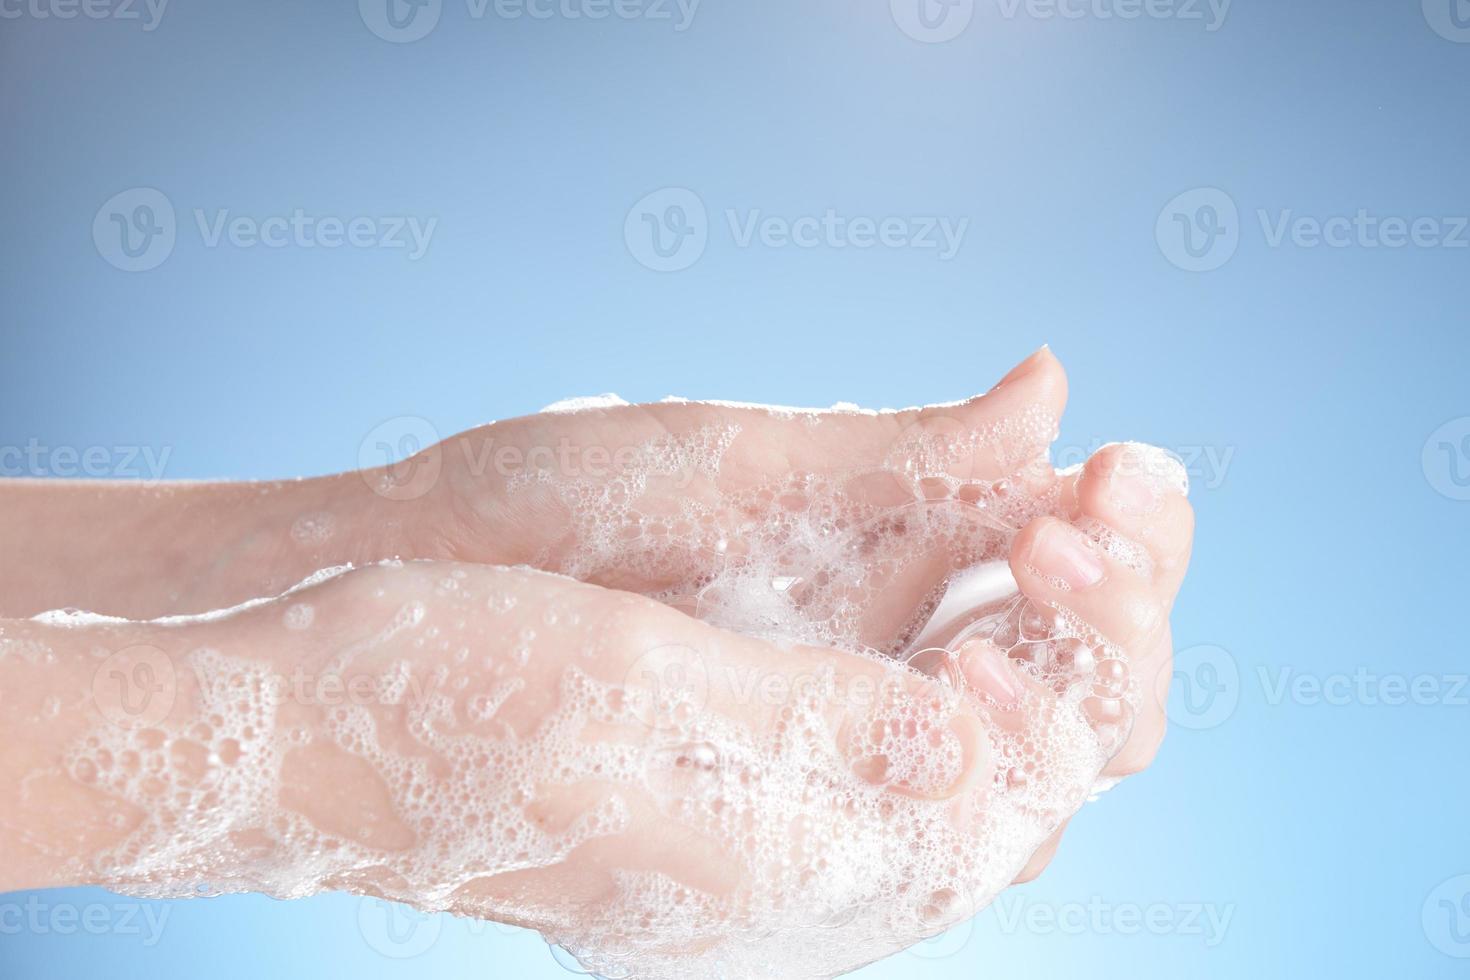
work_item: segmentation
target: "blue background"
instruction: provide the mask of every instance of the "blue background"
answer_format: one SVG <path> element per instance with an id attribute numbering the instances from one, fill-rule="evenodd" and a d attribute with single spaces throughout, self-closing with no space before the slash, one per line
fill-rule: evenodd
<path id="1" fill-rule="evenodd" d="M 1058 455 L 1067 463 L 1105 439 L 1143 438 L 1191 457 L 1199 530 L 1194 566 L 1175 613 L 1181 684 L 1206 685 L 1220 700 L 1186 701 L 1156 765 L 1084 810 L 1049 871 L 954 933 L 864 971 L 864 977 L 1464 976 L 1470 954 L 1470 854 L 1466 700 L 1465 573 L 1470 416 L 1470 248 L 1273 245 L 1257 215 L 1457 217 L 1470 213 L 1470 28 L 1456 31 L 1447 0 L 1237 0 L 1216 30 L 1184 17 L 1048 17 L 983 0 L 956 38 L 936 44 L 905 34 L 886 0 L 705 0 L 682 32 L 670 20 L 473 17 L 463 0 L 446 0 L 434 29 L 411 44 L 380 39 L 354 4 L 174 0 L 151 32 L 141 20 L 41 17 L 57 0 L 1 5 L 0 448 L 45 447 L 25 472 L 67 476 L 58 447 L 103 447 L 114 475 L 139 475 L 113 446 L 167 452 L 166 477 L 271 477 L 353 468 L 365 433 L 394 416 L 422 416 L 443 434 L 578 394 L 614 391 L 634 400 L 680 395 L 803 404 L 904 405 L 973 395 L 1043 341 L 1069 366 L 1073 396 Z M 0 977 L 563 977 L 536 935 L 448 919 L 388 933 L 383 908 L 338 895 L 285 904 L 251 896 L 173 903 L 158 943 L 116 927 L 99 936 L 14 925 L 23 894 L 0 898 Z M 928 249 L 739 246 L 723 217 L 729 208 L 771 214 L 969 218 L 962 249 L 947 262 Z M 193 209 L 244 214 L 438 218 L 427 255 L 411 261 L 401 249 L 207 246 Z M 116 269 L 90 231 L 104 201 L 135 187 L 158 188 L 178 212 L 174 249 L 149 272 Z M 707 209 L 708 247 L 687 269 L 655 273 L 624 223 L 636 201 L 664 187 L 689 188 Z M 1219 188 L 1239 211 L 1203 273 L 1180 269 L 1170 200 L 1196 188 Z M 1431 704 L 1272 696 L 1280 670 L 1324 681 L 1359 670 L 1436 684 Z M 1014 925 L 1016 909 L 1061 912 L 1088 904 L 1162 908 L 1172 927 Z M 1183 922 L 1195 905 L 1232 916 L 1221 942 Z M 51 906 L 117 902 L 100 891 L 36 895 Z M 1180 212 L 1202 236 L 1211 224 L 1195 203 Z"/>

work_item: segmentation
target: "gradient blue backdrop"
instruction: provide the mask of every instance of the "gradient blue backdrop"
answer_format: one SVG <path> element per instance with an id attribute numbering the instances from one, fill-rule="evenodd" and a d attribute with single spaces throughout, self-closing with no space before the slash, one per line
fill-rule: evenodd
<path id="1" fill-rule="evenodd" d="M 1470 870 L 1464 677 L 1470 409 L 1470 248 L 1273 242 L 1258 215 L 1432 218 L 1444 238 L 1470 209 L 1470 3 L 1448 0 L 1236 0 L 1221 24 L 1202 3 L 1168 16 L 1113 17 L 1129 0 L 1073 0 L 1074 18 L 1000 0 L 959 0 L 957 37 L 933 44 L 906 0 L 703 0 L 684 31 L 669 19 L 475 16 L 464 0 L 443 0 L 434 29 L 417 41 L 386 40 L 381 3 L 173 0 L 151 31 L 146 7 L 67 8 L 65 0 L 0 0 L 0 242 L 0 462 L 8 475 L 72 473 L 65 449 L 101 448 L 92 468 L 147 477 L 128 447 L 147 447 L 171 478 L 315 474 L 356 466 L 363 437 L 386 418 L 420 415 L 444 434 L 575 394 L 678 395 L 807 404 L 905 405 L 975 394 L 1044 340 L 1070 368 L 1073 395 L 1060 446 L 1065 462 L 1108 438 L 1145 438 L 1191 458 L 1200 528 L 1194 566 L 1177 610 L 1179 718 L 1155 767 L 1085 809 L 1048 873 L 954 933 L 863 972 L 864 977 L 1452 977 L 1470 970 Z M 340 895 L 286 904 L 249 896 L 149 906 L 166 920 L 158 942 L 123 925 L 105 892 L 0 897 L 0 978 L 563 977 L 536 935 L 449 919 L 419 923 Z M 723 215 L 730 208 L 767 214 L 969 218 L 961 250 L 947 262 L 929 249 L 739 246 Z M 208 246 L 194 224 L 193 209 L 244 214 L 437 218 L 429 249 Z M 93 221 L 116 193 L 155 187 L 177 211 L 175 246 L 153 270 L 128 273 Z M 707 209 L 707 249 L 683 271 L 648 270 L 635 201 L 664 187 L 688 188 Z M 1330 683 L 1337 674 L 1430 679 L 1430 703 L 1273 695 L 1281 671 Z M 1156 915 L 1153 928 L 1069 917 L 1088 906 Z M 103 904 L 96 936 L 49 914 Z M 1197 905 L 1231 917 L 1221 938 L 1185 921 Z M 1186 271 L 1185 226 L 1211 271 Z"/>

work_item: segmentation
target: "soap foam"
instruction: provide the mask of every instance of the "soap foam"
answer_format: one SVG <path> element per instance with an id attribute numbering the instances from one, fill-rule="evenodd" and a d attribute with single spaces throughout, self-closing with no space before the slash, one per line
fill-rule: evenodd
<path id="1" fill-rule="evenodd" d="M 1056 421 L 1034 410 L 981 431 L 919 428 L 900 433 L 876 471 L 903 489 L 900 504 L 871 502 L 850 488 L 866 474 L 791 474 L 752 486 L 721 488 L 722 462 L 742 428 L 720 424 L 648 441 L 634 466 L 610 480 L 568 479 L 538 468 L 510 487 L 511 494 L 549 493 L 565 507 L 570 534 L 534 564 L 585 581 L 614 579 L 630 570 L 661 585 L 652 596 L 722 628 L 780 643 L 836 647 L 879 666 L 891 682 L 860 724 L 834 730 L 825 694 L 837 684 L 830 672 L 793 694 L 773 730 L 757 731 L 683 691 L 609 682 L 567 658 L 554 708 L 528 733 L 502 717 L 526 688 L 516 669 L 548 656 L 537 627 L 553 634 L 576 613 L 538 606 L 456 569 L 424 599 L 401 606 L 379 631 L 338 654 L 333 670 L 374 673 L 375 702 L 308 709 L 280 702 L 265 664 L 201 647 L 184 658 L 199 690 L 195 722 L 140 731 L 95 731 L 67 759 L 74 777 L 137 806 L 144 822 L 94 864 L 109 887 L 155 897 L 254 890 L 289 899 L 345 886 L 433 909 L 530 924 L 603 977 L 832 976 L 901 949 L 976 912 L 1007 886 L 1037 848 L 1100 787 L 1099 772 L 1125 738 L 1139 693 L 1123 654 L 1076 618 L 1014 596 L 966 628 L 964 639 L 990 643 L 1030 682 L 1017 705 L 1001 710 L 966 688 L 961 671 L 925 668 L 941 682 L 938 699 L 914 693 L 920 662 L 907 647 L 942 597 L 946 574 L 1006 556 L 1018 528 L 1059 506 L 1054 481 L 1037 479 Z M 634 800 L 650 801 L 678 831 L 668 847 L 727 847 L 742 876 L 733 894 L 707 893 L 659 872 L 614 868 L 612 893 L 597 901 L 533 901 L 482 886 L 498 874 L 559 864 L 584 843 L 627 831 Z M 319 740 L 362 760 L 386 784 L 396 818 L 413 833 L 412 847 L 384 848 L 326 833 L 280 802 L 281 770 L 288 753 Z M 547 829 L 533 811 L 546 784 L 586 781 L 616 788 L 562 829 Z M 995 775 L 953 799 L 932 799 L 964 774 L 967 750 L 949 723 L 978 713 Z M 928 581 L 908 616 L 876 626 L 869 615 L 895 581 Z M 513 621 L 510 663 L 475 649 L 474 617 Z M 953 477 L 957 462 L 985 450 L 1023 477 L 986 482 Z M 644 745 L 602 742 L 585 733 L 659 718 Z M 1110 555 L 1137 565 L 1147 556 L 1099 526 L 1087 529 Z M 286 626 L 309 628 L 313 607 L 299 586 L 283 608 Z M 698 480 L 701 490 L 652 507 L 649 498 L 676 476 Z M 385 647 L 410 641 L 423 657 L 382 662 Z M 607 398 L 555 405 L 562 412 L 617 404 Z M 393 706 L 402 728 L 386 729 L 382 705 Z M 51 614 L 43 621 L 79 625 L 86 616 Z M 923 662 L 954 666 L 950 648 Z"/>

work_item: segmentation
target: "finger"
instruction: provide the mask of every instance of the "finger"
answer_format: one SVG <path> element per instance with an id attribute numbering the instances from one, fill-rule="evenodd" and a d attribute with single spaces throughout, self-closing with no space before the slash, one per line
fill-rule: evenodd
<path id="1" fill-rule="evenodd" d="M 628 560 L 606 562 L 578 576 L 603 584 L 647 592 L 669 587 L 696 570 L 706 556 L 698 552 L 727 532 L 787 501 L 752 499 L 750 492 L 789 482 L 793 474 L 840 479 L 840 496 L 847 505 L 897 506 L 924 499 L 923 481 L 941 473 L 957 481 L 1000 481 L 1024 467 L 1028 491 L 1051 480 L 1051 468 L 1040 466 L 1065 404 L 1067 385 L 1061 364 L 1046 348 L 1022 362 L 988 393 L 960 403 L 894 412 L 776 410 L 767 407 L 685 402 L 617 406 L 530 416 L 458 436 L 459 449 L 443 455 L 457 467 L 447 508 L 454 518 L 438 535 L 451 541 L 455 557 L 499 563 L 527 563 L 560 571 L 588 533 L 616 543 L 625 529 L 679 523 L 691 506 L 708 513 L 708 534 L 662 533 L 646 544 L 630 538 Z M 495 473 L 475 473 L 499 459 L 541 460 L 532 480 L 520 471 L 496 483 Z M 559 461 L 592 460 L 592 450 L 609 465 L 571 470 Z M 639 558 L 649 543 L 666 552 L 657 562 Z M 668 549 L 691 551 L 681 560 Z"/>
<path id="2" fill-rule="evenodd" d="M 559 578 L 547 578 L 540 591 L 574 597 L 581 610 L 574 635 L 557 638 L 582 652 L 576 664 L 593 677 L 622 689 L 640 723 L 617 737 L 634 739 L 653 730 L 668 734 L 702 712 L 712 712 L 759 735 L 775 735 L 794 723 L 793 718 L 820 719 L 854 774 L 899 794 L 944 800 L 989 783 L 994 767 L 984 719 L 951 689 L 888 660 L 825 648 L 785 646 L 715 628 L 641 596 L 618 593 Z M 537 596 L 526 604 L 524 614 L 534 623 L 538 604 L 549 600 Z"/>
<path id="3" fill-rule="evenodd" d="M 1008 478 L 1029 465 L 1041 461 L 1054 437 L 1066 403 L 1068 387 L 1064 370 L 1050 349 L 1043 347 L 1018 365 L 987 393 L 956 405 L 932 406 L 885 417 L 892 431 L 885 460 L 894 470 L 941 471 L 961 481 L 994 481 Z"/>
<path id="4" fill-rule="evenodd" d="M 1155 592 L 1151 578 L 1105 552 L 1099 544 L 1077 527 L 1054 517 L 1041 517 L 1027 526 L 1013 542 L 1010 560 L 1012 572 L 1023 594 L 1043 606 L 1064 610 L 1108 641 L 1128 652 L 1149 648 L 1167 626 L 1166 610 Z"/>
<path id="5" fill-rule="evenodd" d="M 1151 758 L 1163 733 L 1162 710 L 1138 683 L 1155 668 L 1159 650 L 1168 648 L 1168 608 L 1158 595 L 1151 576 L 1108 554 L 1090 535 L 1058 518 L 1042 518 L 1027 526 L 1013 544 L 1011 567 L 1023 594 L 1041 606 L 1055 609 L 1093 649 L 1106 641 L 1123 652 L 1123 658 L 1099 658 L 1093 667 L 1091 693 L 1080 703 L 1089 720 L 1115 751 L 1107 773 L 1130 771 L 1140 758 Z"/>
<path id="6" fill-rule="evenodd" d="M 1187 567 L 1191 547 L 1194 518 L 1187 496 L 1187 476 L 1182 464 L 1161 449 L 1133 443 L 1107 445 L 1096 452 L 1086 463 L 1076 483 L 1076 511 L 1080 517 L 1092 518 L 1146 550 L 1160 597 L 1166 603 L 1171 603 Z"/>
<path id="7" fill-rule="evenodd" d="M 1162 450 L 1138 444 L 1114 444 L 1101 448 L 1086 464 L 1076 482 L 1076 516 L 1093 535 L 1108 538 L 1124 551 L 1141 546 L 1157 601 L 1166 609 L 1172 604 L 1187 566 L 1192 542 L 1193 512 L 1186 498 L 1188 480 L 1182 465 Z M 1163 635 L 1149 647 L 1129 651 L 1132 671 L 1141 692 L 1135 719 L 1126 743 L 1108 764 L 1104 775 L 1128 775 L 1145 769 L 1157 755 L 1167 727 L 1163 704 L 1156 695 L 1156 677 L 1169 671 L 1172 655 L 1171 636 L 1166 628 Z"/>

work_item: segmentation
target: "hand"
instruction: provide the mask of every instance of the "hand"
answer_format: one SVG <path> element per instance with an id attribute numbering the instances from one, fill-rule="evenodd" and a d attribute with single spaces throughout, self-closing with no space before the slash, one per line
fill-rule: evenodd
<path id="1" fill-rule="evenodd" d="M 652 601 L 528 570 L 433 562 L 360 569 L 230 615 L 168 624 L 27 622 L 7 624 L 0 671 L 8 709 L 0 719 L 0 821 L 6 828 L 0 888 L 92 884 L 158 896 L 255 889 L 285 898 L 338 888 L 534 926 L 610 973 L 620 957 L 648 976 L 684 975 L 694 960 L 748 974 L 774 950 L 801 954 L 800 969 L 828 975 L 888 953 L 966 913 L 1019 866 L 1041 833 L 997 835 L 1013 808 L 993 805 L 994 759 L 983 706 L 883 659 L 726 634 Z"/>
<path id="2" fill-rule="evenodd" d="M 1063 820 L 1079 805 L 1095 775 L 1134 772 L 1151 758 L 1165 727 L 1151 678 L 1168 674 L 1168 611 L 1187 560 L 1191 521 L 1175 469 L 1144 449 L 1108 446 L 1079 473 L 1057 476 L 1043 460 L 1066 391 L 1059 365 L 1044 351 L 1023 364 L 989 395 L 963 405 L 888 415 L 841 413 L 789 418 L 763 410 L 697 405 L 627 406 L 508 422 L 440 445 L 435 463 L 268 488 L 215 487 L 211 501 L 178 487 L 161 495 L 196 518 L 180 525 L 179 541 L 231 531 L 198 519 L 219 501 L 245 494 L 266 502 L 225 510 L 249 515 L 255 526 L 202 576 L 191 601 L 203 607 L 272 569 L 325 564 L 333 539 L 371 557 L 393 540 L 396 553 L 450 555 L 485 562 L 529 561 L 610 586 L 642 592 L 751 635 L 709 634 L 782 652 L 770 677 L 790 670 L 790 652 L 759 636 L 805 639 L 820 646 L 902 655 L 950 573 L 980 561 L 1007 557 L 1026 600 L 1010 610 L 1011 624 L 923 666 L 953 669 L 961 684 L 907 697 L 933 706 L 927 732 L 937 731 L 952 770 L 936 783 L 900 744 L 856 743 L 846 736 L 864 726 L 827 727 L 844 747 L 845 773 L 919 807 L 935 795 L 961 800 L 980 865 L 959 869 L 944 912 L 926 916 L 928 931 L 989 899 L 1009 856 L 1020 859 L 1004 873 L 1031 876 L 1048 859 Z M 1016 853 L 999 846 L 996 819 L 1025 812 L 1030 832 L 1053 835 L 1026 867 L 1020 865 L 1039 837 Z M 336 531 L 283 544 L 271 529 L 307 498 L 331 509 L 300 514 Z M 552 438 L 583 450 L 578 470 L 530 465 Z M 476 437 L 520 450 L 522 466 L 489 472 Z M 1016 755 L 1068 741 L 1071 751 L 1050 767 Z M 420 494 L 394 476 L 437 472 Z M 353 515 L 376 514 L 375 531 L 355 533 Z M 888 672 L 898 667 L 853 653 L 839 656 Z M 1083 752 L 1074 720 L 1099 733 Z M 589 465 L 601 446 L 611 466 L 599 473 Z M 544 696 L 529 703 L 551 713 L 559 702 Z M 879 909 L 871 895 L 843 908 Z M 570 866 L 549 873 L 563 888 Z M 154 594 L 142 602 L 179 601 Z"/>
<path id="3" fill-rule="evenodd" d="M 655 519 L 695 502 L 709 505 L 700 536 L 637 541 L 638 568 L 622 567 L 603 555 L 583 555 L 587 579 L 647 592 L 697 575 L 709 547 L 774 511 L 778 500 L 760 500 L 760 490 L 797 472 L 822 480 L 874 472 L 880 478 L 844 488 L 853 503 L 877 506 L 910 503 L 921 489 L 883 472 L 939 463 L 960 480 L 1051 479 L 1049 468 L 1038 466 L 1065 401 L 1066 381 L 1055 358 L 1044 349 L 1022 363 L 988 394 L 958 405 L 884 414 L 834 411 L 795 413 L 697 403 L 667 403 L 535 415 L 472 429 L 391 466 L 312 479 L 253 483 L 168 483 L 0 480 L 0 551 L 12 558 L 0 572 L 0 616 L 20 617 L 67 606 L 136 619 L 208 611 L 282 591 L 323 567 L 393 558 L 432 558 L 567 568 L 570 544 L 628 530 L 597 524 L 598 515 L 562 495 L 573 486 L 587 500 L 632 489 L 638 499 L 615 502 L 620 517 Z M 708 474 L 695 456 L 668 457 L 668 450 L 695 450 L 703 437 L 722 455 L 718 473 Z M 629 471 L 647 472 L 648 455 L 664 450 L 666 469 L 634 487 L 627 482 Z"/>

